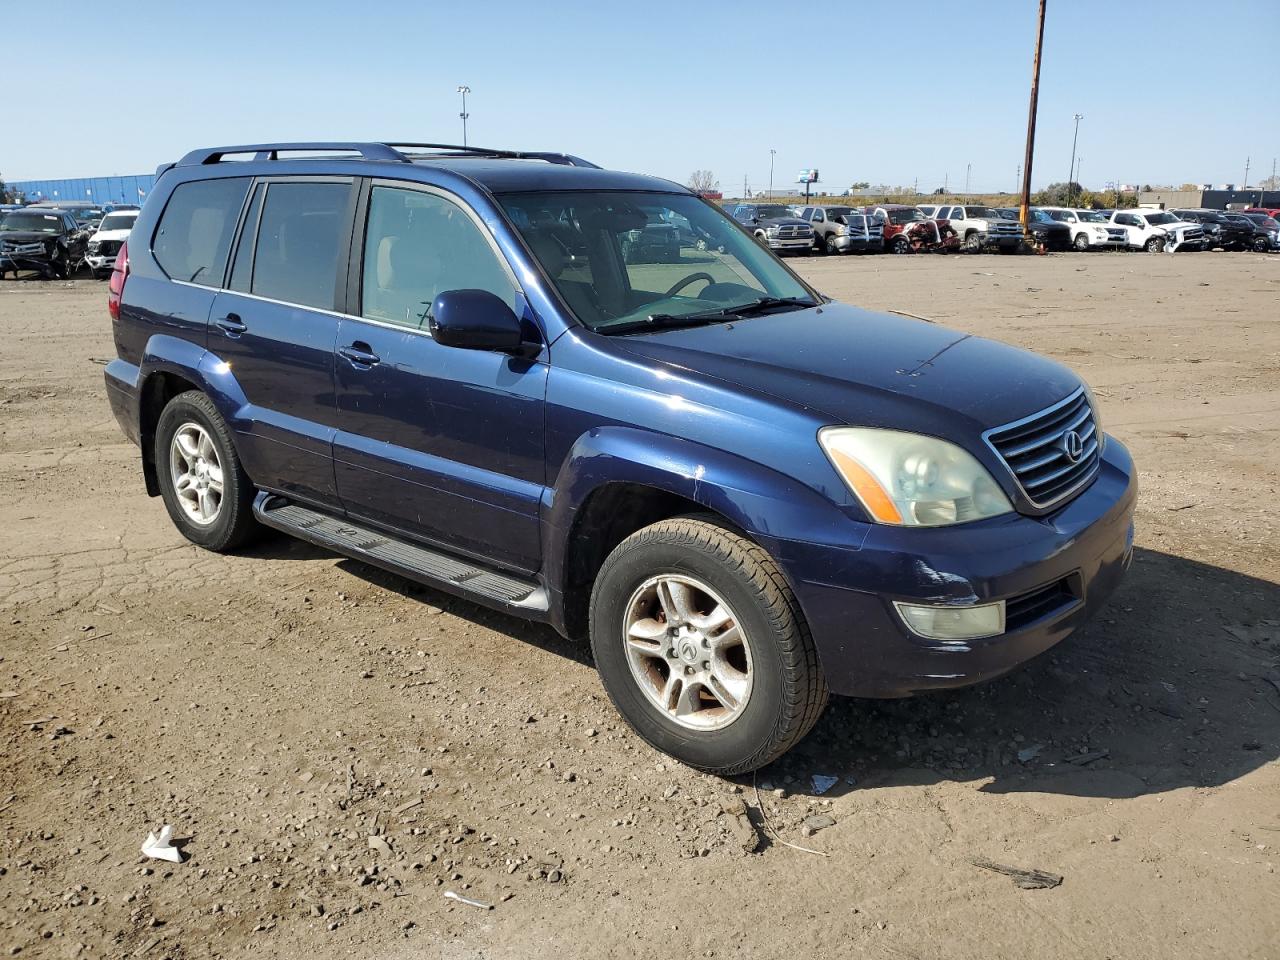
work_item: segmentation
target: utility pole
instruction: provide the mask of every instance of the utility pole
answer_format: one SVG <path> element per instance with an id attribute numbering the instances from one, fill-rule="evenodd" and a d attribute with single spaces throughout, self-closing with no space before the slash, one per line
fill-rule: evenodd
<path id="1" fill-rule="evenodd" d="M 1024 163 L 1024 169 L 1019 217 L 1025 236 L 1028 230 L 1030 198 L 1030 185 L 1032 174 L 1035 132 L 1038 101 L 1038 89 L 1047 0 L 1039 0 L 1038 30 L 1033 62 L 1033 74 L 1029 106 L 1028 123 Z"/>
<path id="2" fill-rule="evenodd" d="M 1073 192 L 1073 183 L 1078 176 L 1076 167 L 1077 161 L 1076 153 L 1079 123 L 1083 115 L 1075 112 L 1074 117 L 1075 124 L 1073 136 L 1072 153 L 1071 166 L 1069 170 L 1069 175 L 1067 183 L 1067 206 L 1071 206 L 1071 200 Z"/>
<path id="3" fill-rule="evenodd" d="M 1242 185 L 1243 190 L 1248 190 L 1248 181 L 1251 159 L 1251 157 L 1247 157 L 1243 184 Z"/>
<path id="4" fill-rule="evenodd" d="M 949 184 L 949 172 L 944 174 L 944 188 L 943 186 L 944 195 L 946 195 L 948 190 Z"/>
<path id="5" fill-rule="evenodd" d="M 744 174 L 743 199 L 748 201 L 750 198 L 748 191 L 748 180 L 746 174 Z"/>
<path id="6" fill-rule="evenodd" d="M 461 95 L 462 101 L 462 108 L 459 116 L 462 122 L 463 146 L 467 146 L 467 121 L 469 117 L 466 107 L 466 97 L 471 91 L 468 85 L 458 85 L 457 92 Z"/>
<path id="7" fill-rule="evenodd" d="M 965 193 L 966 200 L 968 199 L 970 188 L 971 162 L 966 164 Z"/>
<path id="8" fill-rule="evenodd" d="M 1081 174 L 1083 158 L 1081 155 L 1076 158 L 1076 170 L 1075 172 L 1076 182 L 1080 183 L 1081 189 L 1083 190 L 1082 178 L 1082 174 Z"/>
<path id="9" fill-rule="evenodd" d="M 776 149 L 771 148 L 770 153 L 771 157 L 770 162 L 769 189 L 768 197 L 772 200 L 773 194 L 774 162 L 775 163 Z"/>
<path id="10" fill-rule="evenodd" d="M 1021 189 L 1022 171 L 1020 163 L 1016 168 L 1015 184 L 1016 182 L 1015 193 L 1020 193 Z"/>

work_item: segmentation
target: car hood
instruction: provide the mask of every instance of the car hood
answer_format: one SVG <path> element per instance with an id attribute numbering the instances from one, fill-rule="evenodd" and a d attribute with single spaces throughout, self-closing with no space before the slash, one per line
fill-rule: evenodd
<path id="1" fill-rule="evenodd" d="M 809 222 L 802 219 L 793 217 L 785 218 L 761 218 L 754 224 L 748 224 L 752 226 L 810 226 Z"/>
<path id="2" fill-rule="evenodd" d="M 95 241 L 114 240 L 127 240 L 131 232 L 131 229 L 116 229 L 104 231 L 100 230 L 93 234 L 91 239 Z"/>
<path id="3" fill-rule="evenodd" d="M 930 432 L 954 425 L 956 415 L 966 418 L 977 432 L 1017 420 L 1064 399 L 1081 385 L 1078 376 L 1057 362 L 1002 343 L 962 333 L 924 321 L 868 312 L 846 304 L 830 303 L 815 308 L 773 314 L 727 323 L 618 338 L 618 343 L 634 353 L 694 374 L 709 376 L 816 411 L 836 422 Z"/>

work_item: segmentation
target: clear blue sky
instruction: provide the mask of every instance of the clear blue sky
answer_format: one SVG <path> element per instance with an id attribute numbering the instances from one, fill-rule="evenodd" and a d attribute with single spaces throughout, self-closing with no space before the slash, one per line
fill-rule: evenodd
<path id="1" fill-rule="evenodd" d="M 973 191 L 1013 190 L 1023 150 L 1036 11 L 1036 0 L 845 0 L 841 3 L 593 2 L 453 2 L 297 0 L 105 0 L 12 0 L 4 4 L 5 76 L 23 92 L 7 99 L 0 143 L 0 174 L 10 180 L 148 172 L 195 146 L 268 140 L 391 138 L 460 141 L 458 83 L 471 86 L 469 140 L 489 146 L 568 151 L 606 166 L 685 180 L 694 168 L 712 169 L 728 193 L 767 185 L 770 147 L 777 150 L 775 185 L 793 179 L 801 167 L 820 167 L 825 189 L 838 190 L 855 180 L 963 188 L 968 163 Z M 1079 149 L 1083 182 L 1242 182 L 1246 156 L 1252 156 L 1251 183 L 1269 174 L 1280 149 L 1280 0 L 1049 0 L 1033 186 L 1066 179 L 1071 156 L 1072 113 L 1082 112 Z M 56 40 L 13 43 L 21 36 Z"/>

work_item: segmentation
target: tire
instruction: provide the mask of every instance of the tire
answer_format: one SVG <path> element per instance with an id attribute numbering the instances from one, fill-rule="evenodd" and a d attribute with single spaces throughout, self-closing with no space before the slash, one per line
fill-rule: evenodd
<path id="1" fill-rule="evenodd" d="M 901 255 L 910 254 L 912 250 L 910 241 L 905 236 L 899 235 L 893 239 L 890 249 L 891 254 Z"/>
<path id="2" fill-rule="evenodd" d="M 155 465 L 162 498 L 175 527 L 191 542 L 215 552 L 229 551 L 245 543 L 260 529 L 252 514 L 252 502 L 256 491 L 239 460 L 228 426 L 210 399 L 202 392 L 192 390 L 174 397 L 162 411 L 155 434 Z M 190 441 L 199 436 L 207 437 L 209 450 L 202 442 L 188 444 L 189 448 L 196 449 L 205 469 L 202 475 L 199 466 L 183 454 L 175 452 L 175 438 L 180 432 Z M 206 483 L 205 496 L 199 496 L 199 480 L 189 480 L 184 488 L 197 498 L 193 507 L 192 496 L 179 493 L 176 474 L 185 471 L 188 477 L 197 476 Z M 215 474 L 210 464 L 221 474 L 221 489 L 216 510 L 203 510 L 214 492 Z M 208 515 L 203 521 L 194 518 L 197 511 Z"/>
<path id="3" fill-rule="evenodd" d="M 971 231 L 964 237 L 964 248 L 967 252 L 974 253 L 979 253 L 982 249 L 982 241 L 981 234 L 977 231 Z"/>
<path id="4" fill-rule="evenodd" d="M 1074 239 L 1072 244 L 1075 250 L 1082 252 L 1088 251 L 1090 245 L 1087 236 L 1083 233 L 1078 233 Z"/>
<path id="5" fill-rule="evenodd" d="M 604 688 L 624 720 L 650 745 L 692 767 L 727 777 L 765 766 L 798 743 L 813 728 L 829 697 L 812 638 L 787 581 L 764 549 L 706 517 L 680 517 L 648 526 L 624 540 L 606 559 L 593 586 L 590 616 L 591 645 Z M 672 636 L 661 608 L 694 610 L 682 633 Z M 711 622 L 722 610 L 725 616 L 713 626 L 694 628 L 696 620 Z M 660 600 L 664 583 L 670 604 Z M 665 692 L 670 708 L 658 705 Z M 715 646 L 729 638 L 728 647 Z"/>
<path id="6" fill-rule="evenodd" d="M 1253 242 L 1252 247 L 1253 251 L 1262 253 L 1268 251 L 1268 240 L 1264 237 L 1257 237 Z"/>
<path id="7" fill-rule="evenodd" d="M 1158 237 L 1152 237 L 1144 243 L 1144 248 L 1147 252 L 1156 253 L 1163 251 L 1164 247 L 1164 242 L 1162 238 Z"/>
<path id="8" fill-rule="evenodd" d="M 826 254 L 834 256 L 839 255 L 840 251 L 838 247 L 835 235 L 831 234 L 826 237 L 824 250 Z"/>

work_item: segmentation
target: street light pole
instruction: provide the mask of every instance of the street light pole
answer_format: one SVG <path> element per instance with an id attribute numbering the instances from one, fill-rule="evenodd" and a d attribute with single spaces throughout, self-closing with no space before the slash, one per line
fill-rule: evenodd
<path id="1" fill-rule="evenodd" d="M 774 164 L 776 153 L 776 149 L 771 148 L 770 151 L 771 159 L 770 164 L 769 187 L 769 198 L 772 199 L 773 189 Z"/>
<path id="2" fill-rule="evenodd" d="M 459 114 L 462 122 L 463 146 L 467 146 L 467 121 L 469 117 L 466 107 L 466 95 L 471 92 L 470 87 L 466 85 L 458 85 L 457 92 L 461 95 L 462 101 L 462 108 Z"/>
<path id="3" fill-rule="evenodd" d="M 1074 115 L 1075 127 L 1073 135 L 1073 139 L 1071 165 L 1067 185 L 1067 206 L 1071 206 L 1071 200 L 1073 192 L 1073 181 L 1076 175 L 1076 152 L 1079 122 L 1084 116 L 1076 112 Z"/>

